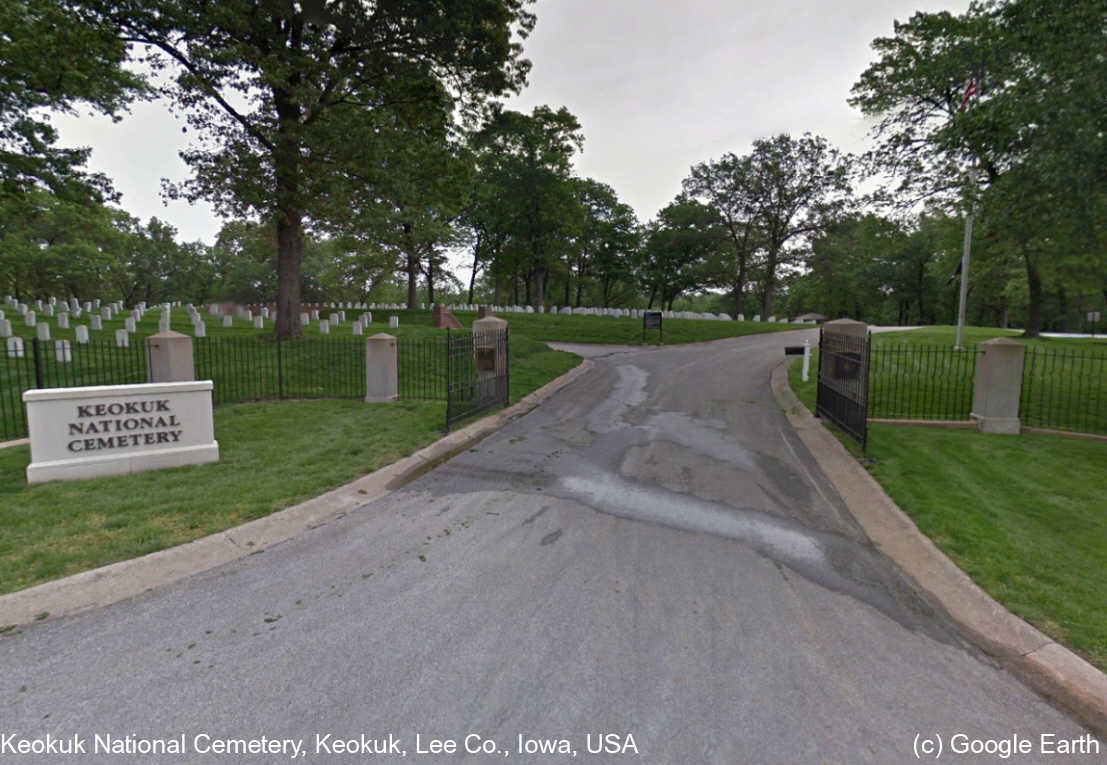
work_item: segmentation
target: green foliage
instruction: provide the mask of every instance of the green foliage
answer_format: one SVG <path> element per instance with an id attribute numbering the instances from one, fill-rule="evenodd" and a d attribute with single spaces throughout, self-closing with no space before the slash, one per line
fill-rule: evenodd
<path id="1" fill-rule="evenodd" d="M 1052 3 L 1039 0 L 973 3 L 964 14 L 920 13 L 895 26 L 895 36 L 873 41 L 879 59 L 855 83 L 851 103 L 879 121 L 874 132 L 880 145 L 869 157 L 875 167 L 898 177 L 902 203 L 928 197 L 952 209 L 955 205 L 977 209 L 993 242 L 1005 295 L 1010 296 L 1011 267 L 1016 260 L 1025 280 L 1027 335 L 1036 336 L 1044 323 L 1043 308 L 1047 291 L 1073 288 L 1063 282 L 1078 270 L 1082 279 L 1101 277 L 1102 190 L 1107 144 L 1102 128 L 1107 116 L 1107 63 L 1085 52 L 1103 50 L 1107 41 L 1107 8 L 1101 0 Z"/>
<path id="2" fill-rule="evenodd" d="M 160 0 L 153 2 L 88 2 L 91 8 L 157 70 L 169 77 L 162 91 L 181 110 L 199 139 L 181 154 L 194 173 L 187 182 L 170 188 L 171 195 L 210 200 L 221 214 L 272 221 L 277 230 L 279 331 L 284 337 L 300 333 L 294 317 L 300 302 L 300 272 L 305 226 L 330 226 L 350 235 L 361 233 L 365 218 L 348 214 L 350 209 L 364 213 L 379 207 L 382 192 L 402 192 L 381 187 L 381 176 L 412 164 L 397 160 L 409 139 L 429 123 L 450 124 L 455 111 L 472 119 L 487 97 L 520 88 L 529 66 L 512 34 L 527 34 L 535 18 L 524 10 L 525 0 L 443 0 L 432 9 L 417 0 L 402 0 L 381 4 L 330 2 L 258 4 L 239 0 L 215 4 Z M 393 209 L 406 200 L 392 200 Z"/>
<path id="3" fill-rule="evenodd" d="M 48 121 L 47 110 L 73 112 L 81 105 L 105 114 L 117 115 L 143 86 L 141 78 L 123 68 L 127 47 L 103 21 L 78 3 L 64 0 L 6 0 L 0 4 L 0 114 L 0 205 L 44 186 L 69 201 L 98 200 L 111 189 L 107 178 L 81 170 L 89 155 L 88 149 L 67 149 L 56 146 L 57 134 Z"/>
<path id="4" fill-rule="evenodd" d="M 707 281 L 705 276 L 710 264 L 718 259 L 720 253 L 727 245 L 723 223 L 715 209 L 695 201 L 678 199 L 662 209 L 646 234 L 640 280 L 650 294 L 649 307 L 653 307 L 654 299 L 658 300 L 661 307 L 671 308 L 675 299 L 682 294 L 698 288 Z"/>
<path id="5" fill-rule="evenodd" d="M 574 235 L 582 213 L 571 179 L 571 159 L 584 140 L 577 120 L 564 106 L 556 111 L 547 106 L 538 106 L 529 114 L 496 108 L 487 123 L 473 138 L 480 182 L 488 188 L 481 193 L 481 207 L 474 211 L 480 218 L 480 232 L 486 237 L 498 237 L 498 256 L 492 265 L 493 278 L 497 279 L 523 271 L 535 281 L 535 305 L 545 305 L 546 280 L 560 251 Z M 493 200 L 498 210 L 489 210 L 488 203 Z"/>

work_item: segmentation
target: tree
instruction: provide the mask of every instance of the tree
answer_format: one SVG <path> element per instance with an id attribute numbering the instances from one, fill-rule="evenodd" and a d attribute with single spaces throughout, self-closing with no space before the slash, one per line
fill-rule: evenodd
<path id="1" fill-rule="evenodd" d="M 163 91 L 182 111 L 200 139 L 182 155 L 194 172 L 190 180 L 169 190 L 190 199 L 210 199 L 221 214 L 274 220 L 277 243 L 278 336 L 299 334 L 300 272 L 305 227 L 343 219 L 352 200 L 361 199 L 366 207 L 379 195 L 372 183 L 406 116 L 421 110 L 474 115 L 486 97 L 520 88 L 528 68 L 512 32 L 526 36 L 535 18 L 524 10 L 526 0 L 441 0 L 432 5 L 416 0 L 395 0 L 385 3 L 267 0 L 231 0 L 218 4 L 173 0 L 98 1 L 87 3 L 118 28 L 122 40 L 149 52 L 151 64 L 174 74 Z"/>
<path id="2" fill-rule="evenodd" d="M 652 308 L 655 299 L 660 299 L 660 305 L 671 310 L 674 300 L 685 292 L 702 287 L 705 281 L 704 267 L 725 245 L 726 234 L 721 220 L 715 210 L 696 201 L 679 198 L 661 210 L 649 228 L 644 245 L 640 279 L 649 293 L 648 307 Z"/>
<path id="3" fill-rule="evenodd" d="M 600 304 L 607 308 L 610 304 L 616 284 L 631 277 L 633 269 L 633 253 L 638 243 L 638 223 L 632 208 L 619 201 L 614 189 L 591 178 L 573 180 L 574 192 L 580 203 L 582 213 L 576 239 L 576 246 L 569 269 L 576 281 L 575 298 L 564 301 L 581 307 L 586 283 L 590 277 L 598 282 Z"/>
<path id="4" fill-rule="evenodd" d="M 734 297 L 733 311 L 735 318 L 743 311 L 742 300 L 753 259 L 761 244 L 758 216 L 760 201 L 753 196 L 753 161 L 751 156 L 738 157 L 729 152 L 716 161 L 701 163 L 693 167 L 689 176 L 681 183 L 685 194 L 713 207 L 718 213 L 725 227 L 729 244 L 727 256 L 718 263 L 716 284 L 732 288 Z"/>
<path id="5" fill-rule="evenodd" d="M 521 265 L 533 276 L 536 287 L 535 303 L 539 307 L 544 306 L 546 281 L 552 262 L 566 246 L 566 240 L 571 234 L 568 222 L 573 216 L 573 208 L 576 201 L 570 181 L 572 155 L 582 147 L 583 139 L 577 119 L 564 106 L 555 111 L 547 106 L 538 106 L 528 115 L 505 109 L 497 110 L 475 139 L 482 178 L 497 191 L 499 203 L 504 207 L 511 244 L 502 251 L 502 255 L 514 253 L 518 258 L 516 265 Z"/>
<path id="6" fill-rule="evenodd" d="M 849 159 L 841 156 L 824 138 L 808 134 L 796 139 L 784 133 L 772 138 L 755 141 L 751 156 L 748 194 L 756 210 L 756 223 L 764 253 L 761 264 L 763 297 L 762 316 L 772 316 L 773 293 L 780 265 L 795 262 L 808 238 L 824 230 L 847 209 L 851 192 Z"/>
<path id="7" fill-rule="evenodd" d="M 1028 303 L 1027 335 L 1036 337 L 1041 327 L 1042 275 L 1052 254 L 1041 243 L 1059 238 L 1055 226 L 1095 225 L 1088 202 L 1103 179 L 1107 145 L 1102 126 L 1107 118 L 1107 62 L 1085 52 L 1104 49 L 1107 41 L 1103 0 L 1076 0 L 1070 3 L 1051 3 L 1040 0 L 1015 0 L 972 4 L 963 15 L 918 13 L 907 22 L 895 24 L 895 37 L 878 39 L 872 43 L 880 58 L 855 83 L 851 103 L 880 120 L 873 132 L 880 145 L 870 156 L 877 167 L 898 177 L 909 202 L 928 195 L 946 205 L 981 206 L 992 213 L 991 228 L 1004 234 L 1017 250 L 1026 274 Z M 1027 215 L 1031 208 L 1049 213 L 1043 216 Z M 972 183 L 969 168 L 977 170 Z"/>
<path id="8" fill-rule="evenodd" d="M 141 78 L 123 68 L 127 47 L 101 19 L 78 4 L 61 0 L 5 0 L 0 6 L 0 118 L 0 196 L 21 196 L 36 188 L 46 187 L 57 196 L 73 201 L 101 201 L 111 188 L 107 178 L 81 170 L 91 150 L 56 147 L 57 133 L 43 114 L 46 110 L 72 112 L 81 104 L 101 113 L 116 116 L 142 88 Z"/>

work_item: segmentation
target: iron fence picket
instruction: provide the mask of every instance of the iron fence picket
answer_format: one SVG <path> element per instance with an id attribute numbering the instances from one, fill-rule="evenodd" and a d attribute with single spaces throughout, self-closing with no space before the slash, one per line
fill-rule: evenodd
<path id="1" fill-rule="evenodd" d="M 1023 370 L 1022 391 L 1020 399 L 1020 420 L 1027 426 L 1107 435 L 1107 354 L 1080 349 L 1031 347 L 1027 349 Z"/>

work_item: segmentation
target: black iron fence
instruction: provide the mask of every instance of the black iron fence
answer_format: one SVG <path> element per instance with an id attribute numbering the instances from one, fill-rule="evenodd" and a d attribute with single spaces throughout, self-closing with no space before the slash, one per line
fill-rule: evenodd
<path id="1" fill-rule="evenodd" d="M 363 398 L 365 394 L 365 344 L 357 338 L 317 338 L 286 340 L 244 337 L 215 337 L 194 339 L 195 372 L 197 379 L 211 379 L 214 385 L 213 403 L 222 403 L 299 398 Z"/>
<path id="2" fill-rule="evenodd" d="M 92 340 L 84 344 L 63 340 L 40 341 L 36 338 L 18 343 L 3 340 L 0 353 L 0 440 L 19 438 L 28 435 L 22 392 L 27 389 L 141 383 L 148 381 L 144 342 L 135 342 L 126 347 L 117 347 L 113 341 Z"/>
<path id="3" fill-rule="evenodd" d="M 1107 434 L 1107 351 L 1092 351 L 1077 349 L 1030 347 L 1026 352 L 1020 401 L 1020 421 L 1027 426 L 1102 434 Z"/>
<path id="4" fill-rule="evenodd" d="M 213 380 L 213 404 L 304 398 L 365 398 L 365 344 L 363 339 L 318 337 L 279 341 L 270 337 L 207 337 L 192 340 L 196 378 Z M 28 433 L 22 394 L 27 389 L 141 383 L 148 381 L 145 339 L 132 335 L 129 347 L 116 347 L 112 341 L 93 340 L 85 344 L 27 340 L 18 348 L 0 344 L 0 441 L 23 437 Z M 481 388 L 465 393 L 469 378 L 458 348 L 466 342 L 473 348 L 472 335 L 454 332 L 450 344 L 443 335 L 401 338 L 397 341 L 399 394 L 401 398 L 447 401 L 448 348 L 454 348 L 453 370 L 456 379 L 453 423 L 481 410 L 479 403 L 487 397 Z"/>
<path id="5" fill-rule="evenodd" d="M 973 381 L 977 352 L 975 346 L 959 350 L 947 346 L 883 343 L 872 346 L 869 373 L 869 418 L 885 419 L 969 420 L 972 405 Z"/>

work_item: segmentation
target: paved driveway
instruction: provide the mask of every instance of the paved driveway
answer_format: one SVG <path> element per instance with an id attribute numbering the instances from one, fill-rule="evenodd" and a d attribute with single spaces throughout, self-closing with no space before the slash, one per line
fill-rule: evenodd
<path id="1" fill-rule="evenodd" d="M 873 550 L 780 412 L 769 391 L 769 371 L 801 334 L 787 333 L 665 349 L 589 348 L 596 367 L 534 412 L 411 484 L 342 519 L 259 554 L 111 607 L 0 637 L 0 734 L 80 736 L 91 751 L 95 734 L 184 742 L 184 754 L 145 758 L 90 754 L 79 762 L 237 762 L 197 751 L 223 739 L 299 740 L 304 761 L 567 762 L 570 756 L 529 753 L 564 738 L 579 760 L 658 763 L 893 763 L 913 761 L 917 737 L 942 738 L 946 761 L 995 762 L 995 756 L 955 755 L 950 744 L 1008 746 L 1013 735 L 1032 740 L 1034 753 L 1008 762 L 1092 762 L 1096 758 L 1041 755 L 1040 734 L 1076 738 L 1084 731 L 973 649 Z M 336 737 L 408 753 L 350 757 L 334 752 Z M 458 752 L 430 752 L 431 738 L 456 741 Z M 639 755 L 589 754 L 588 747 L 624 750 L 631 741 Z M 280 763 L 294 750 L 243 759 Z M 493 754 L 464 754 L 468 745 L 491 747 Z"/>

